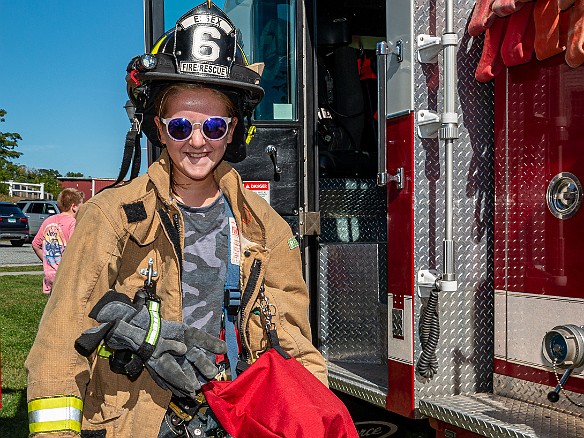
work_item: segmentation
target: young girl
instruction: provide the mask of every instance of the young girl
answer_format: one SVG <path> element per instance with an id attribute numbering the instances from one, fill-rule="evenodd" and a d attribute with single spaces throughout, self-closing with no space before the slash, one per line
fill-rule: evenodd
<path id="1" fill-rule="evenodd" d="M 269 346 L 258 307 L 260 287 L 270 303 L 282 347 L 327 385 L 325 362 L 312 343 L 308 318 L 308 292 L 302 276 L 300 252 L 289 226 L 261 197 L 244 189 L 239 174 L 223 160 L 245 145 L 244 124 L 263 95 L 256 72 L 238 62 L 235 29 L 227 16 L 214 5 L 203 3 L 180 18 L 174 31 L 165 35 L 150 58 L 136 57 L 129 66 L 130 95 L 145 133 L 154 144 L 165 146 L 159 159 L 150 166 L 147 173 L 122 186 L 106 190 L 86 202 L 79 211 L 76 230 L 67 247 L 27 363 L 30 431 L 51 437 L 80 435 L 90 437 L 224 436 L 208 411 L 187 421 L 180 415 L 197 403 L 176 393 L 180 373 L 166 374 L 155 360 L 175 361 L 187 373 L 184 357 L 188 357 L 199 381 L 209 377 L 202 369 L 225 347 L 218 348 L 220 333 L 237 329 L 242 351 L 227 351 L 225 372 L 235 376 L 237 361 L 250 363 Z M 112 371 L 109 361 L 97 353 L 84 358 L 73 347 L 82 332 L 105 340 L 131 338 L 138 327 L 127 316 L 129 330 L 122 335 L 117 321 L 99 320 L 107 290 L 132 298 L 146 283 L 155 285 L 163 328 L 171 321 L 183 322 L 189 331 L 198 330 L 212 337 L 193 345 L 183 344 L 206 352 L 194 362 L 176 340 L 171 354 L 144 355 L 147 369 L 132 379 Z M 196 51 L 209 43 L 210 34 L 214 38 L 211 51 Z M 116 309 L 130 308 L 120 300 Z M 144 344 L 132 351 L 140 356 Z M 235 281 L 228 279 L 236 271 Z"/>

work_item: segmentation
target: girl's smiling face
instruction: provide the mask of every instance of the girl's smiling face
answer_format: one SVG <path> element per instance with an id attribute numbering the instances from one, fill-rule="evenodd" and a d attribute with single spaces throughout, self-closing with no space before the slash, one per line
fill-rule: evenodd
<path id="1" fill-rule="evenodd" d="M 174 183 L 178 185 L 189 185 L 195 182 L 208 182 L 213 179 L 212 172 L 221 161 L 226 150 L 227 144 L 232 141 L 234 128 L 238 120 L 230 114 L 226 102 L 227 98 L 223 99 L 216 91 L 205 88 L 185 88 L 168 96 L 166 100 L 162 102 L 163 106 L 160 111 L 160 116 L 155 119 L 161 141 L 166 146 L 173 165 L 173 173 Z M 227 135 L 220 140 L 209 140 L 201 134 L 202 123 L 211 116 L 233 117 L 230 124 L 229 122 Z M 193 123 L 193 133 L 188 139 L 181 141 L 175 140 L 169 136 L 165 125 L 159 118 L 171 119 L 176 118 L 184 118 Z"/>

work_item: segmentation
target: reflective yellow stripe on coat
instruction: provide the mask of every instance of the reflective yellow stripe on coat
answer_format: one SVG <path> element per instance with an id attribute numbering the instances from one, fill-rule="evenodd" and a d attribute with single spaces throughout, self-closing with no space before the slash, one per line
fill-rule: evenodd
<path id="1" fill-rule="evenodd" d="M 29 433 L 47 433 L 54 432 L 69 431 L 77 433 L 81 433 L 81 428 L 83 404 L 82 400 L 78 397 L 74 396 L 55 396 L 51 397 L 44 397 L 31 400 L 28 405 Z"/>

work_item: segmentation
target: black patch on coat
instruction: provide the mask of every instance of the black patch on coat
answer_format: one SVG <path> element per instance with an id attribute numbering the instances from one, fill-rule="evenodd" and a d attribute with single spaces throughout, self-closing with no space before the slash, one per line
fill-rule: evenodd
<path id="1" fill-rule="evenodd" d="M 158 211 L 162 224 L 169 236 L 174 247 L 177 258 L 179 262 L 179 267 L 182 271 L 182 256 L 183 256 L 180 243 L 180 237 L 179 230 L 174 227 L 166 211 L 162 208 L 158 210 Z"/>
<path id="2" fill-rule="evenodd" d="M 128 223 L 138 222 L 147 219 L 147 214 L 143 202 L 139 201 L 131 204 L 126 204 L 122 205 L 127 217 Z"/>
<path id="3" fill-rule="evenodd" d="M 88 430 L 82 430 L 81 433 L 81 438 L 106 438 L 106 432 L 105 428 L 100 430 L 96 430 L 92 431 Z"/>

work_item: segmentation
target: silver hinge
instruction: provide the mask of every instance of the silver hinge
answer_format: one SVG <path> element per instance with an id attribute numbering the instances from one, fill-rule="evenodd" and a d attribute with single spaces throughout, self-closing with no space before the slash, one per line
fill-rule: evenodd
<path id="1" fill-rule="evenodd" d="M 320 235 L 320 212 L 303 211 L 302 207 L 299 212 L 299 232 L 301 236 L 314 235 Z"/>

